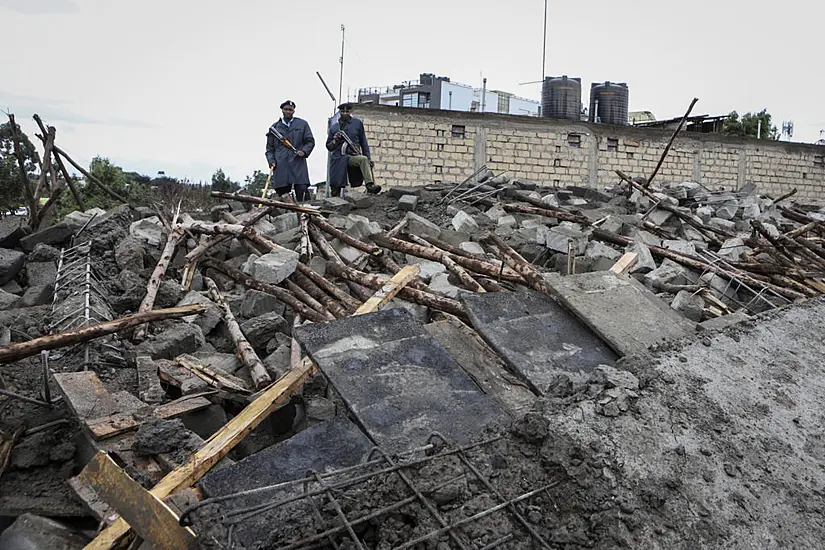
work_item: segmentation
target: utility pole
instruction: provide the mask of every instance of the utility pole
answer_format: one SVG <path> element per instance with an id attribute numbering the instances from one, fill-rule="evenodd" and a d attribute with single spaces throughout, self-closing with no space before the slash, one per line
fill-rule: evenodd
<path id="1" fill-rule="evenodd" d="M 345 34 L 345 25 L 341 24 L 342 39 L 341 46 L 341 55 L 339 59 L 340 64 L 339 83 L 339 87 L 338 100 L 343 102 L 342 95 L 343 74 L 344 66 L 344 56 Z"/>
<path id="2" fill-rule="evenodd" d="M 546 48 L 547 26 L 547 0 L 544 0 L 544 26 L 543 41 L 542 64 L 542 82 L 544 81 L 546 73 L 546 64 L 545 66 L 546 58 Z"/>

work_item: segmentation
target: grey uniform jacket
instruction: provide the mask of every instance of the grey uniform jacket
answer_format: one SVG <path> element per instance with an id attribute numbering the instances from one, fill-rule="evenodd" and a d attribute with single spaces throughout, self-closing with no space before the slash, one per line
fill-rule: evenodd
<path id="1" fill-rule="evenodd" d="M 370 159 L 370 151 L 362 120 L 353 118 L 341 128 L 340 121 L 331 125 L 327 138 L 326 147 L 331 153 L 329 184 L 335 187 L 346 187 L 348 182 L 357 187 L 363 183 L 363 177 L 359 169 L 347 171 L 347 158 L 355 154 L 348 146 L 346 151 L 342 154 L 342 143 L 336 144 L 333 136 L 340 130 L 344 131 L 362 150 L 361 154 Z"/>
<path id="2" fill-rule="evenodd" d="M 290 185 L 310 185 L 306 159 L 312 151 L 315 145 L 315 141 L 308 124 L 305 120 L 294 117 L 288 127 L 280 120 L 272 125 L 267 133 L 266 158 L 269 164 L 276 162 L 276 169 L 272 177 L 271 188 L 276 189 L 286 187 Z M 289 148 L 285 146 L 277 139 L 272 131 L 273 126 L 299 150 L 303 151 L 307 157 L 300 158 Z"/>

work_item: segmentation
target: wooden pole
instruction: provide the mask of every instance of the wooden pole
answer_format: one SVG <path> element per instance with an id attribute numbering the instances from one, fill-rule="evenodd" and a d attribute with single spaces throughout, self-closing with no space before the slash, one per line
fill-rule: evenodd
<path id="1" fill-rule="evenodd" d="M 296 285 L 313 298 L 322 304 L 323 308 L 333 314 L 337 318 L 343 318 L 348 316 L 352 312 L 349 311 L 334 299 L 327 294 L 311 280 L 300 272 L 296 272 L 292 276 Z"/>
<path id="2" fill-rule="evenodd" d="M 40 337 L 24 342 L 11 344 L 0 348 L 0 363 L 6 363 L 35 355 L 42 351 L 55 349 L 84 342 L 147 323 L 160 320 L 180 318 L 205 312 L 207 308 L 199 303 L 186 306 L 142 312 L 126 316 L 116 320 L 83 327 L 69 331 Z"/>
<path id="3" fill-rule="evenodd" d="M 85 203 L 81 195 L 76 187 L 73 179 L 69 174 L 62 160 L 59 155 L 53 153 L 54 160 L 67 183 L 80 211 L 86 211 Z M 43 135 L 47 134 L 46 128 L 38 114 L 34 114 L 33 117 Z M 41 142 L 43 139 L 41 135 Z"/>
<path id="4" fill-rule="evenodd" d="M 39 201 L 39 195 L 46 187 L 49 172 L 52 172 L 51 167 L 52 148 L 53 148 L 56 132 L 55 127 L 48 127 L 44 143 L 44 153 L 41 159 L 41 173 L 35 192 L 35 199 Z"/>
<path id="5" fill-rule="evenodd" d="M 293 281 L 287 278 L 286 282 L 288 290 L 299 300 L 312 309 L 329 320 L 334 320 L 336 317 L 329 311 L 317 300 Z"/>
<path id="6" fill-rule="evenodd" d="M 173 222 L 174 228 L 168 236 L 166 244 L 157 265 L 150 278 L 147 287 L 147 292 L 139 307 L 138 312 L 139 313 L 151 310 L 155 300 L 161 283 L 164 277 L 169 264 L 174 256 L 175 251 L 184 233 L 182 227 L 178 226 Z M 142 341 L 147 336 L 147 326 L 144 325 L 134 332 L 133 341 L 138 342 Z"/>
<path id="7" fill-rule="evenodd" d="M 439 260 L 448 270 L 455 274 L 466 288 L 475 292 L 486 292 L 485 288 L 477 281 L 463 268 L 457 264 L 450 258 L 448 253 L 437 248 L 434 248 L 441 253 Z M 428 247 L 432 246 L 427 241 L 414 235 L 408 235 L 408 238 L 417 244 Z"/>
<path id="8" fill-rule="evenodd" d="M 407 287 L 399 291 L 399 297 L 411 302 L 426 306 L 432 309 L 454 314 L 463 318 L 467 317 L 463 307 L 459 301 L 448 298 L 434 295 L 434 294 Z M 342 264 L 331 263 L 326 269 L 333 275 L 353 281 L 370 288 L 379 289 L 388 281 L 388 277 L 364 273 Z"/>
<path id="9" fill-rule="evenodd" d="M 30 223 L 34 229 L 36 222 L 36 215 L 38 210 L 38 206 L 25 168 L 25 164 L 19 135 L 18 135 L 16 122 L 13 114 L 8 114 L 12 133 L 14 151 L 16 156 L 21 180 L 23 185 L 24 192 L 28 205 Z"/>
<path id="10" fill-rule="evenodd" d="M 341 302 L 349 309 L 353 311 L 358 309 L 361 303 L 350 295 L 342 290 L 338 287 L 330 282 L 307 265 L 299 262 L 297 268 L 298 272 L 303 275 L 327 293 Z"/>
<path id="11" fill-rule="evenodd" d="M 380 255 L 382 252 L 380 248 L 372 244 L 366 243 L 349 235 L 333 226 L 323 218 L 315 216 L 309 221 L 318 227 L 318 228 L 345 243 L 357 249 L 372 255 Z"/>
<path id="12" fill-rule="evenodd" d="M 382 307 L 397 294 L 408 284 L 420 276 L 420 267 L 417 265 L 410 265 L 403 268 L 381 287 L 380 290 L 364 303 L 354 314 L 357 315 L 376 310 Z"/>
<path id="13" fill-rule="evenodd" d="M 296 298 L 288 291 L 279 287 L 257 280 L 245 273 L 213 258 L 207 257 L 201 260 L 202 267 L 214 269 L 233 279 L 240 284 L 253 289 L 270 294 L 274 296 L 292 308 L 295 312 L 300 314 L 305 318 L 318 323 L 323 323 L 329 321 L 326 317 L 315 311 Z"/>
<path id="14" fill-rule="evenodd" d="M 246 195 L 236 195 L 236 194 L 213 191 L 210 195 L 213 197 L 229 200 L 280 208 L 304 213 L 315 216 L 319 216 L 323 214 L 332 214 L 332 212 L 318 210 L 301 206 L 291 203 L 267 199 L 263 199 Z"/>
<path id="15" fill-rule="evenodd" d="M 221 295 L 214 281 L 208 277 L 204 277 L 204 282 L 207 286 L 210 299 L 222 310 L 225 323 L 231 339 L 236 347 L 236 355 L 247 368 L 257 390 L 259 390 L 269 385 L 272 381 L 265 367 L 242 331 L 230 308 Z"/>
<path id="16" fill-rule="evenodd" d="M 136 209 L 136 207 L 132 202 L 118 194 L 97 178 L 91 174 L 67 155 L 63 150 L 56 146 L 53 146 L 53 151 L 67 161 L 76 169 L 85 176 L 88 181 L 98 186 L 106 193 L 115 200 L 128 205 L 132 210 Z"/>
<path id="17" fill-rule="evenodd" d="M 468 258 L 451 254 L 448 256 L 459 265 L 474 272 L 496 278 L 501 278 L 512 282 L 523 283 L 524 281 L 520 274 L 509 268 L 502 269 L 493 263 L 482 260 Z M 426 247 L 394 238 L 388 238 L 383 234 L 374 235 L 375 242 L 381 246 L 433 261 L 439 261 L 440 252 L 430 247 Z"/>
<path id="18" fill-rule="evenodd" d="M 698 101 L 698 98 L 694 98 L 688 108 L 667 144 L 654 170 L 643 187 L 648 188 L 657 174 L 658 174 L 659 170 L 668 154 L 676 138 L 682 129 L 693 108 Z"/>
<path id="19" fill-rule="evenodd" d="M 498 249 L 502 256 L 502 260 L 523 277 L 534 290 L 543 292 L 551 296 L 555 296 L 539 271 L 519 254 L 496 235 L 492 233 L 480 240 L 486 243 L 493 244 Z"/>

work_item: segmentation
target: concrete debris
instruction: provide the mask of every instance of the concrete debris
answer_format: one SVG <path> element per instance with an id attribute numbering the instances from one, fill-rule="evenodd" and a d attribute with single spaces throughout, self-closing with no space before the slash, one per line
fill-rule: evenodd
<path id="1" fill-rule="evenodd" d="M 59 320 L 65 326 L 136 312 L 148 295 L 154 309 L 201 304 L 203 313 L 149 324 L 146 336 L 131 328 L 98 340 L 86 358 L 84 342 L 3 364 L 4 410 L 0 449 L 14 436 L 0 488 L 0 517 L 17 518 L 12 526 L 0 525 L 0 546 L 81 548 L 89 538 L 35 514 L 58 517 L 71 478 L 98 448 L 116 455 L 130 476 L 150 488 L 169 470 L 228 441 L 209 464 L 227 456 L 240 462 L 193 468 L 205 480 L 191 479 L 205 498 L 304 478 L 308 467 L 336 477 L 330 469 L 356 466 L 374 441 L 393 454 L 432 444 L 421 465 L 405 470 L 445 520 L 456 521 L 499 504 L 455 456 L 436 464 L 443 443 L 426 437 L 435 429 L 460 445 L 496 435 L 501 438 L 463 453 L 506 496 L 550 486 L 518 506 L 543 543 L 506 514 L 488 516 L 463 534 L 478 546 L 493 546 L 504 533 L 513 547 L 675 547 L 689 539 L 702 546 L 815 546 L 825 531 L 810 520 L 825 463 L 817 430 L 825 354 L 814 330 L 823 320 L 825 208 L 762 195 L 754 185 L 722 190 L 695 181 L 669 182 L 661 175 L 648 187 L 623 181 L 603 189 L 521 179 L 484 169 L 474 179 L 407 188 L 393 187 L 389 172 L 381 195 L 348 188 L 344 196 L 313 200 L 300 217 L 292 206 L 266 212 L 232 195 L 180 215 L 180 224 L 209 220 L 231 234 L 193 260 L 190 252 L 213 236 L 186 235 L 170 257 L 161 258 L 170 233 L 158 217 L 170 218 L 175 206 L 78 212 L 48 220 L 35 233 L 15 215 L 0 222 L 0 351 L 47 335 Z M 397 501 L 397 479 L 374 478 L 367 487 L 336 488 L 349 520 L 375 512 L 366 547 L 392 548 L 439 528 L 426 511 L 410 506 L 403 519 L 375 511 Z M 338 513 L 319 507 L 319 515 L 285 507 L 235 527 L 246 547 L 284 546 L 340 522 Z M 193 529 L 206 547 L 234 548 L 225 519 L 237 506 L 229 500 L 193 511 Z M 55 282 L 86 280 L 68 248 L 73 239 L 91 251 L 90 284 L 99 300 L 79 309 L 55 288 Z M 43 359 L 67 406 L 43 408 Z M 353 315 L 375 293 L 392 292 L 379 311 Z M 305 233 L 305 219 L 321 214 L 332 228 L 312 224 L 326 239 Z M 417 277 L 397 284 L 399 268 L 418 265 Z M 453 542 L 438 534 L 422 544 L 442 549 Z M 250 422 L 204 446 L 202 438 Z M 224 302 L 239 324 L 226 321 L 216 302 Z M 237 229 L 251 223 L 263 241 Z M 352 545 L 332 534 L 329 546 Z M 73 487 L 85 504 L 92 508 L 88 493 Z M 754 474 L 770 470 L 771 484 Z M 24 426 L 18 437 L 7 426 Z"/>

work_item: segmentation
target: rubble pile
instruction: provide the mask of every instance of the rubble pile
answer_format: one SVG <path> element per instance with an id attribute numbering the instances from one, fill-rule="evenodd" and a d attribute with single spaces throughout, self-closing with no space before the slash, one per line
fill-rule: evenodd
<path id="1" fill-rule="evenodd" d="M 481 472 L 468 482 L 469 465 L 450 458 L 443 467 L 413 466 L 434 505 L 400 491 L 409 484 L 395 473 L 351 490 L 344 511 L 367 516 L 396 497 L 414 499 L 414 510 L 387 514 L 384 528 L 368 521 L 357 533 L 374 548 L 394 547 L 427 534 L 432 545 L 505 544 L 527 548 L 538 540 L 553 547 L 672 546 L 694 536 L 712 546 L 735 541 L 736 523 L 757 524 L 752 494 L 735 497 L 749 518 L 733 512 L 725 493 L 747 480 L 767 491 L 768 481 L 742 468 L 776 469 L 745 448 L 750 428 L 740 413 L 723 411 L 731 397 L 702 389 L 700 361 L 718 344 L 734 357 L 747 355 L 728 340 L 754 340 L 761 322 L 784 329 L 797 309 L 818 316 L 825 269 L 825 210 L 792 202 L 792 196 L 770 198 L 750 186 L 734 191 L 711 190 L 692 182 L 646 184 L 617 172 L 617 183 L 605 189 L 548 187 L 483 170 L 459 184 L 393 189 L 376 196 L 355 192 L 305 205 L 216 192 L 211 211 L 183 213 L 123 206 L 109 211 L 76 212 L 34 232 L 11 217 L 0 221 L 0 358 L 2 428 L 0 450 L 0 516 L 20 516 L 12 536 L 60 517 L 73 519 L 50 527 L 67 542 L 92 535 L 119 539 L 132 529 L 147 538 L 140 516 L 112 522 L 122 510 L 98 484 L 103 471 L 123 469 L 142 498 L 165 499 L 175 517 L 217 495 L 214 478 L 307 437 L 299 454 L 311 455 L 318 443 L 309 436 L 334 422 L 354 420 L 360 437 L 383 448 L 382 433 L 365 419 L 410 405 L 397 395 L 363 408 L 337 376 L 357 367 L 380 371 L 369 353 L 428 358 L 433 346 L 456 358 L 461 384 L 471 384 L 486 415 L 499 410 L 502 420 L 467 437 L 498 437 L 495 444 L 468 454 Z M 623 284 L 645 299 L 610 314 L 632 319 L 654 310 L 667 321 L 660 332 L 685 336 L 680 343 L 652 333 L 624 345 L 606 323 L 560 291 L 560 279 L 586 295 L 587 274 L 605 274 L 600 292 Z M 613 365 L 586 365 L 576 372 L 562 372 L 586 351 L 565 341 L 551 354 L 552 376 L 531 377 L 529 365 L 543 360 L 520 331 L 541 315 L 559 319 L 602 345 L 601 358 L 621 358 Z M 486 304 L 468 296 L 540 294 L 540 309 L 507 321 L 513 348 L 489 335 L 502 316 L 483 318 Z M 317 513 L 300 507 L 309 523 L 286 524 L 296 512 L 277 511 L 278 528 L 248 544 L 280 544 L 312 533 L 316 516 L 335 524 L 340 515 L 332 498 Z M 169 536 L 198 537 L 204 546 L 239 547 L 209 506 L 192 515 L 194 531 L 175 527 Z M 811 397 L 792 397 L 781 379 L 772 405 L 752 404 L 763 429 L 774 405 L 793 410 Z M 519 514 L 493 516 L 458 535 L 443 527 L 505 502 Z M 73 345 L 56 347 L 48 337 L 126 321 L 96 339 L 80 335 Z M 397 309 L 398 326 L 374 327 L 361 314 Z M 620 435 L 629 433 L 657 479 L 630 459 Z M 657 433 L 642 441 L 641 426 L 663 426 L 670 414 L 672 450 Z M 730 480 L 713 490 L 696 484 L 715 474 L 717 453 Z M 805 376 L 823 351 L 810 342 L 799 354 Z M 713 424 L 712 414 L 729 415 L 719 425 L 735 428 L 736 444 L 724 450 L 726 435 Z M 675 502 L 686 493 L 702 502 L 688 518 Z M 412 393 L 415 380 L 386 376 L 391 387 Z M 763 541 L 797 542 L 768 524 Z M 783 446 L 772 429 L 752 444 Z M 518 504 L 508 502 L 546 485 L 541 494 Z M 311 465 L 321 471 L 353 466 L 331 462 Z M 346 337 L 335 340 L 335 326 L 352 322 Z M 754 362 L 743 359 L 735 371 L 746 377 Z M 794 524 L 805 507 L 787 504 Z M 444 476 L 456 478 L 455 484 L 433 489 Z M 709 411 L 697 411 L 688 398 L 707 404 Z M 696 456 L 702 465 L 674 466 Z M 807 485 L 794 491 L 814 499 Z M 724 333 L 715 330 L 745 320 Z M 398 423 L 427 423 L 423 417 Z"/>

